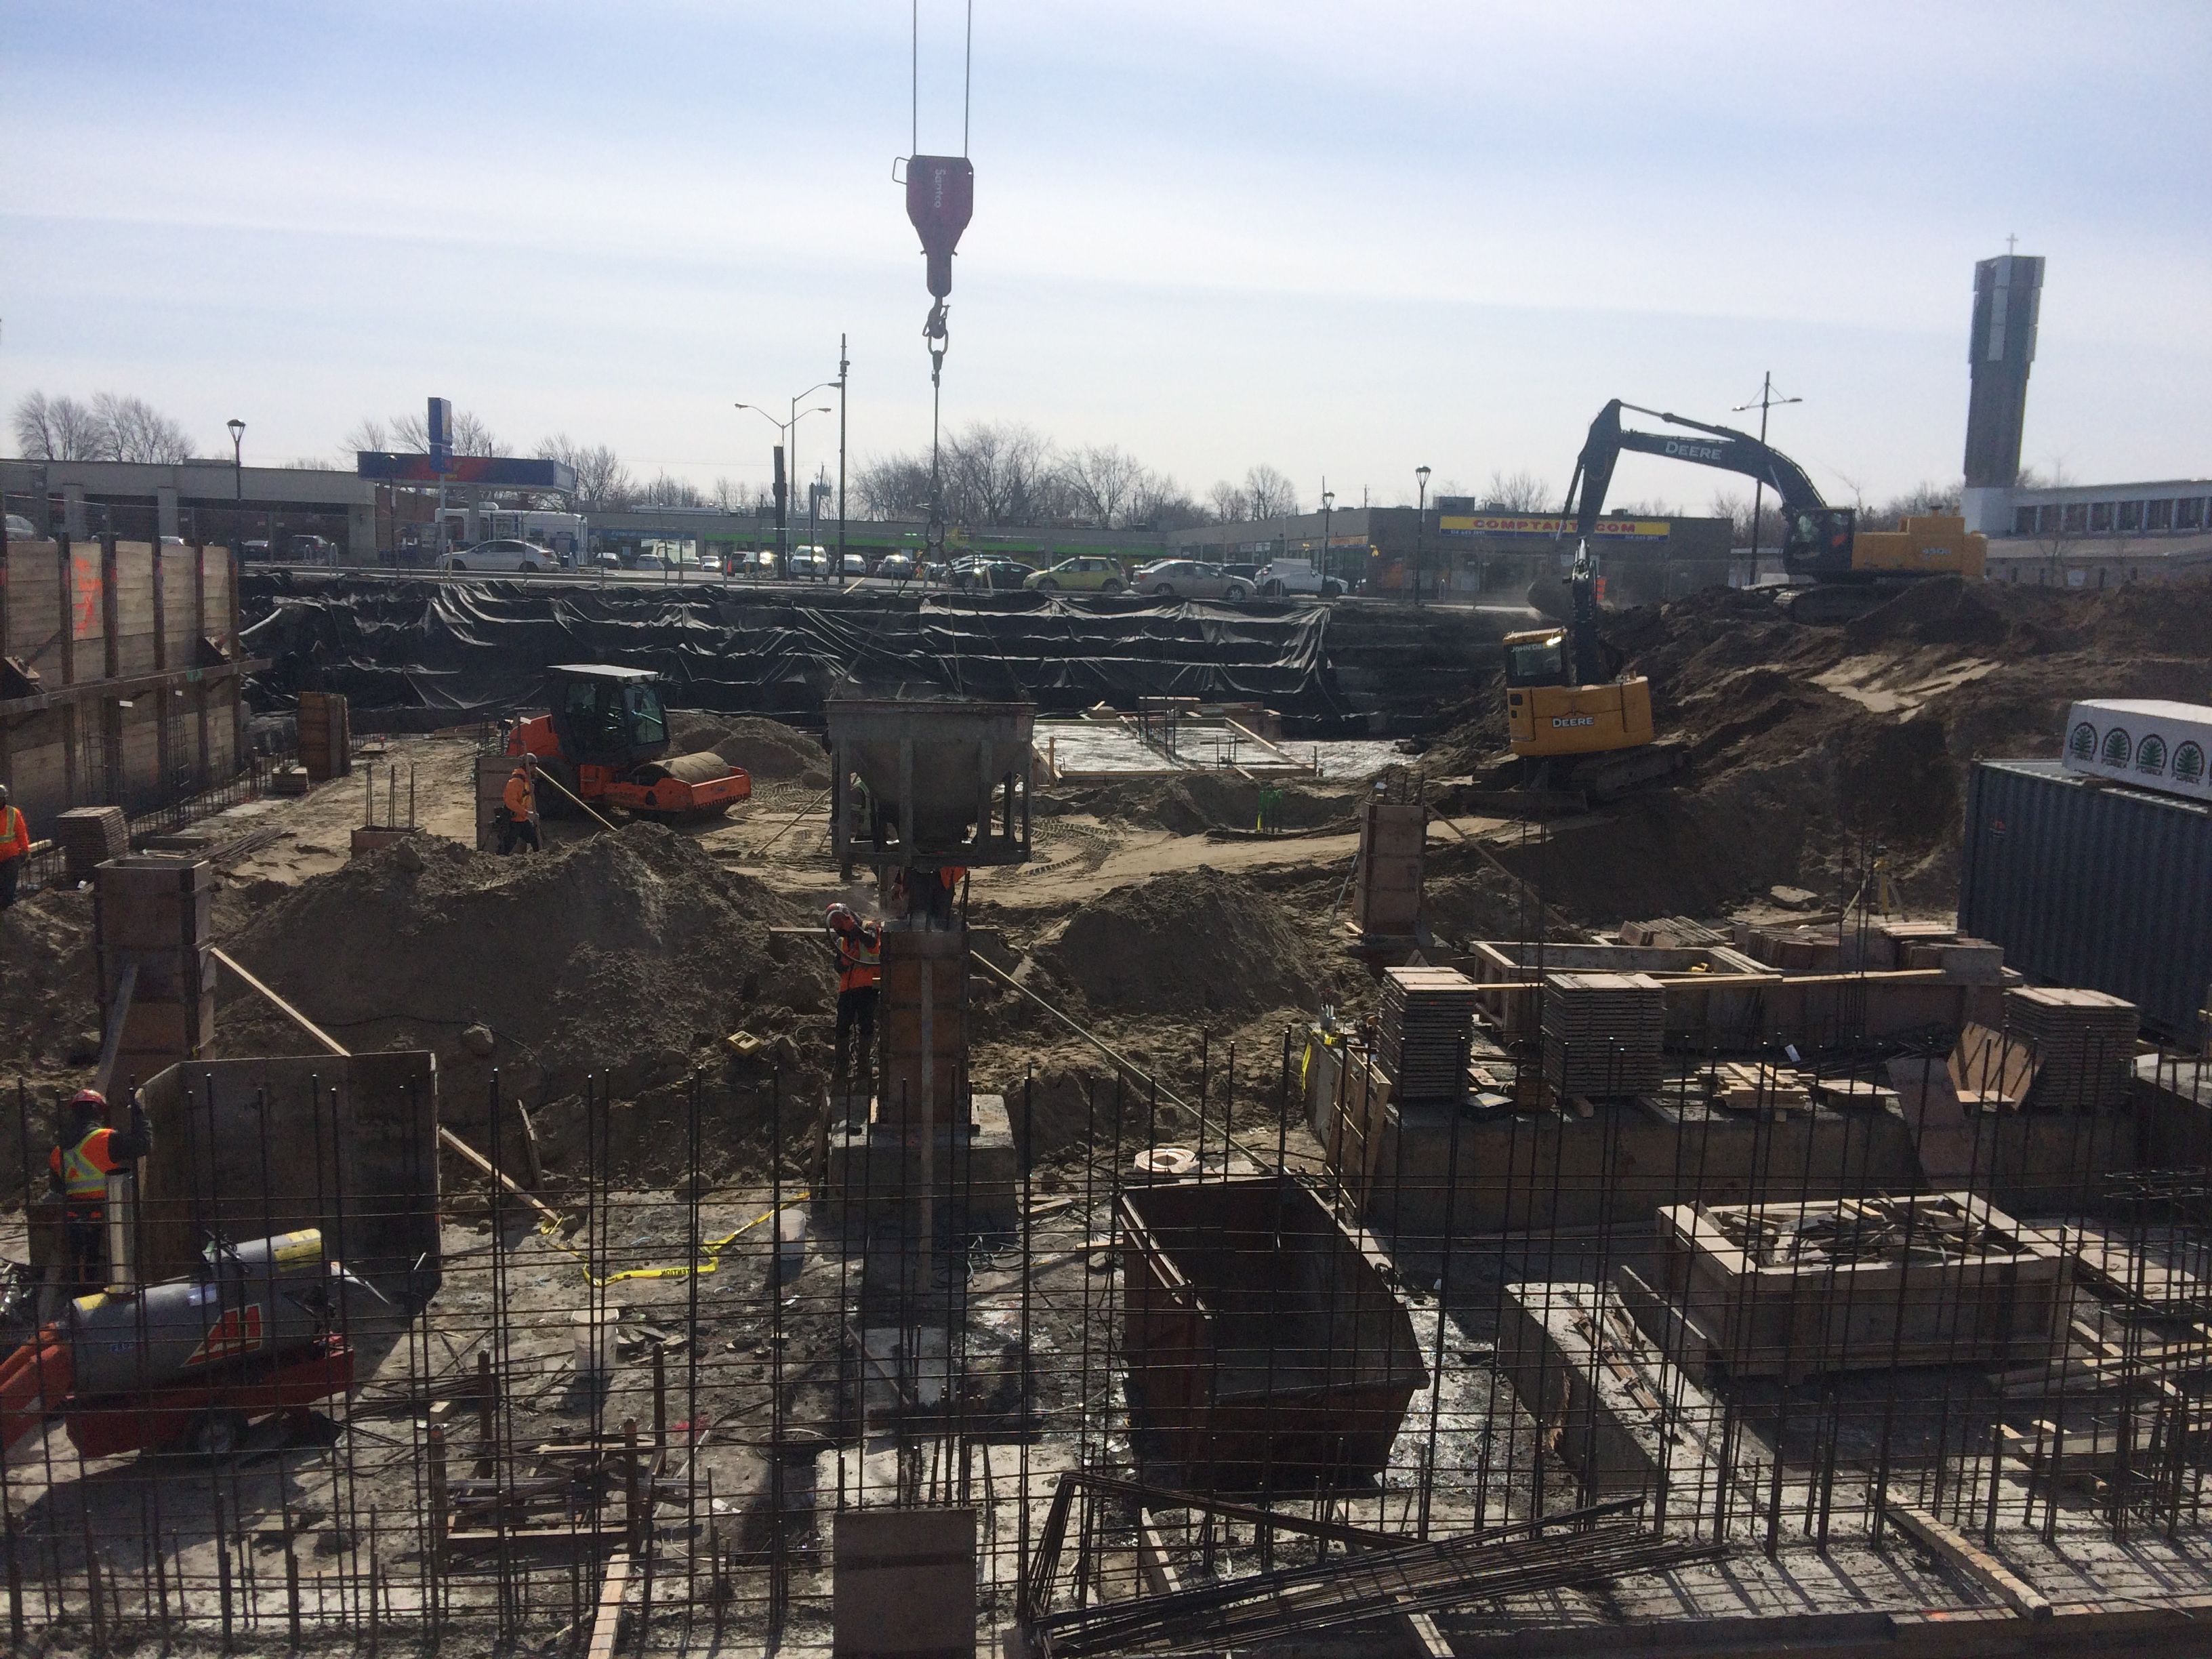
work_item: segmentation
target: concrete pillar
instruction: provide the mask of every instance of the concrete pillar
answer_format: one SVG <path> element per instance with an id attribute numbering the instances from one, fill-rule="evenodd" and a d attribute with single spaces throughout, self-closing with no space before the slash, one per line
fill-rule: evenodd
<path id="1" fill-rule="evenodd" d="M 349 562 L 369 564 L 376 562 L 378 551 L 376 507 L 373 501 L 366 503 L 356 503 L 349 508 L 347 534 L 347 556 Z"/>
<path id="2" fill-rule="evenodd" d="M 173 485 L 157 487 L 155 493 L 157 517 L 157 534 L 161 537 L 180 537 L 179 502 L 179 489 Z"/>
<path id="3" fill-rule="evenodd" d="M 62 487 L 64 512 L 64 532 L 73 541 L 84 539 L 88 535 L 85 497 L 83 485 L 65 483 Z"/>

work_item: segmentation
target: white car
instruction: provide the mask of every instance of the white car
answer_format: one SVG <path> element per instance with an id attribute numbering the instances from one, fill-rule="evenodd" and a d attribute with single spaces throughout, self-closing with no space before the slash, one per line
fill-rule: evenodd
<path id="1" fill-rule="evenodd" d="M 1343 591 L 1342 584 L 1334 578 L 1325 576 L 1308 560 L 1301 558 L 1278 558 L 1257 570 L 1255 579 L 1260 594 L 1268 598 L 1283 598 L 1296 594 L 1308 594 L 1328 598 L 1340 597 Z"/>
<path id="2" fill-rule="evenodd" d="M 1134 574 L 1133 592 L 1141 596 L 1222 600 L 1231 604 L 1243 603 L 1254 595 L 1250 582 L 1227 574 L 1220 565 L 1188 560 L 1162 560 L 1143 566 Z"/>
<path id="3" fill-rule="evenodd" d="M 455 574 L 494 573 L 532 574 L 558 568 L 558 560 L 545 549 L 520 539 L 494 539 L 451 551 L 439 559 L 438 568 Z"/>
<path id="4" fill-rule="evenodd" d="M 785 574 L 793 577 L 815 577 L 826 574 L 830 568 L 828 554 L 822 548 L 801 546 L 792 549 L 786 562 Z"/>
<path id="5" fill-rule="evenodd" d="M 5 538 L 9 541 L 36 541 L 43 539 L 35 530 L 30 520 L 20 514 L 8 514 L 5 517 Z"/>
<path id="6" fill-rule="evenodd" d="M 864 577 L 869 574 L 866 558 L 861 554 L 848 551 L 842 557 L 842 565 L 843 574 L 848 577 Z"/>
<path id="7" fill-rule="evenodd" d="M 916 573 L 917 564 L 914 556 L 902 551 L 895 551 L 888 554 L 879 562 L 874 573 L 878 578 L 896 581 L 905 581 L 913 579 Z"/>

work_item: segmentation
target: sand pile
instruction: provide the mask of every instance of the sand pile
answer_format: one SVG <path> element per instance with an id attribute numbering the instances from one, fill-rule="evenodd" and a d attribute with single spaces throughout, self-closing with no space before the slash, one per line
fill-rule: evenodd
<path id="1" fill-rule="evenodd" d="M 752 777 L 765 781 L 799 780 L 817 787 L 828 787 L 828 756 L 817 738 L 770 719 L 755 716 L 728 716 L 693 710 L 672 710 L 669 714 L 672 753 L 711 749 L 726 762 L 745 769 Z"/>
<path id="2" fill-rule="evenodd" d="M 1202 866 L 1109 891 L 1079 907 L 1054 934 L 1045 937 L 1033 954 L 1054 976 L 1075 988 L 1091 1006 L 1122 1014 L 1162 1014 L 1201 1022 L 1208 1013 L 1250 1014 L 1270 1009 L 1311 1006 L 1317 984 L 1310 947 L 1275 901 L 1248 880 Z"/>
<path id="3" fill-rule="evenodd" d="M 11 1083 L 18 1075 L 32 1082 L 78 1086 L 89 1082 L 100 1035 L 94 960 L 92 895 L 70 890 L 46 890 L 25 897 L 0 915 L 0 1079 Z"/>
<path id="4" fill-rule="evenodd" d="M 649 1108 L 616 1130 L 617 1155 L 665 1139 L 672 1102 L 696 1073 L 711 1078 L 720 1102 L 727 1059 L 720 1040 L 737 1028 L 794 1039 L 782 1046 L 793 1089 L 822 1021 L 803 1017 L 827 1006 L 829 974 L 814 955 L 769 935 L 769 924 L 797 919 L 787 904 L 756 879 L 726 872 L 690 840 L 657 824 L 637 823 L 540 857 L 495 858 L 435 837 L 420 838 L 415 865 L 395 848 L 308 881 L 267 906 L 231 945 L 238 958 L 350 1048 L 429 1047 L 440 1054 L 441 1108 L 449 1123 L 483 1118 L 494 1069 L 502 1094 L 542 1110 L 546 1133 L 563 1151 L 581 1134 L 578 1098 L 589 1074 L 617 1101 Z M 264 1013 L 247 993 L 223 995 L 224 1053 L 299 1052 L 301 1040 Z M 494 1034 L 488 1054 L 463 1036 L 478 1025 Z"/>

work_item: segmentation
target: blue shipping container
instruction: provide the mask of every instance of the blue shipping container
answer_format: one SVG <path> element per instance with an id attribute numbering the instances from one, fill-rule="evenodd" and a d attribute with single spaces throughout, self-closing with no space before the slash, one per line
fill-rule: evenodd
<path id="1" fill-rule="evenodd" d="M 2002 945 L 2007 963 L 2037 982 L 2100 990 L 2135 1002 L 2147 1027 L 2161 1037 L 2193 1047 L 2203 1039 L 2202 1011 L 2212 1000 L 2212 807 L 2190 799 L 2105 783 L 2067 772 L 2057 761 L 1996 761 L 1977 763 L 1969 782 L 1958 922 L 1961 932 Z"/>

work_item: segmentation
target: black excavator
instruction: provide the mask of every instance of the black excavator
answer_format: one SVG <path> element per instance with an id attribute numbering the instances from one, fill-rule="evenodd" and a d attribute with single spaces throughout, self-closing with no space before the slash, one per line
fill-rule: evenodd
<path id="1" fill-rule="evenodd" d="M 1942 574 L 1980 579 L 1985 568 L 1986 538 L 1966 532 L 1962 517 L 1939 515 L 1908 519 L 1900 532 L 1861 532 L 1854 508 L 1828 506 L 1799 464 L 1750 434 L 1613 399 L 1595 417 L 1577 460 L 1562 515 L 1587 544 L 1600 518 L 1616 462 L 1623 451 L 1662 456 L 1748 476 L 1776 491 L 1786 522 L 1782 558 L 1786 580 L 1784 601 L 1793 619 L 1811 624 L 1841 624 L 1884 602 L 1905 583 Z M 1678 434 L 1624 428 L 1620 416 L 1625 408 L 1685 429 Z"/>

